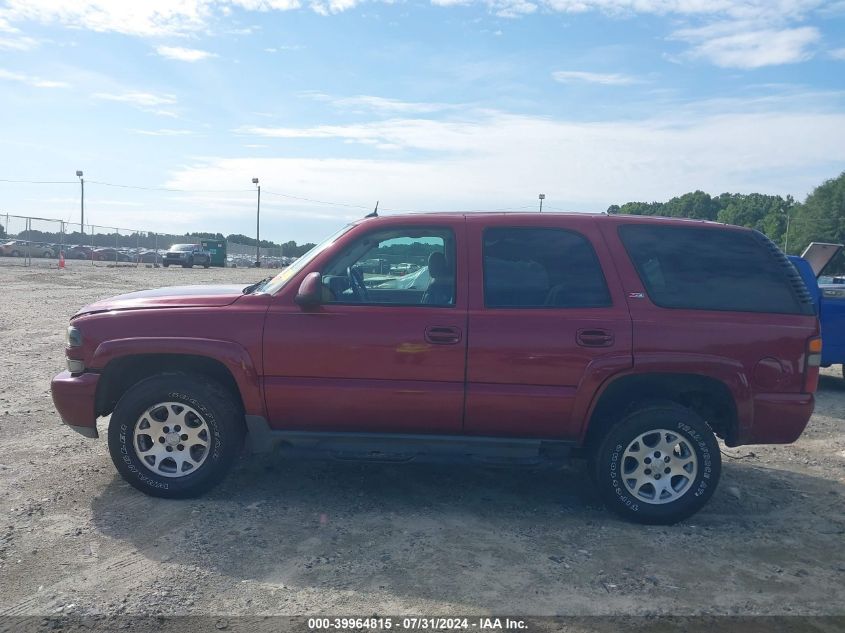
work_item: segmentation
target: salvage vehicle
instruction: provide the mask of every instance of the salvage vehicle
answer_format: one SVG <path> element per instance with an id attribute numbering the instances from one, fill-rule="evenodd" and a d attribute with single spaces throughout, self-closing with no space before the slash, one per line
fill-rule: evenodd
<path id="1" fill-rule="evenodd" d="M 821 333 L 824 343 L 821 358 L 821 366 L 826 367 L 836 364 L 843 364 L 843 377 L 845 377 L 845 280 L 838 277 L 827 274 L 843 249 L 843 244 L 836 244 L 813 242 L 804 251 L 801 256 L 788 256 L 801 275 L 812 297 L 819 318 Z"/>
<path id="2" fill-rule="evenodd" d="M 754 230 L 701 221 L 601 214 L 439 213 L 372 217 L 348 225 L 274 277 L 249 285 L 175 287 L 131 293 L 92 303 L 73 316 L 67 334 L 67 369 L 52 380 L 53 399 L 62 420 L 84 436 L 98 437 L 97 417 L 108 416 L 108 448 L 117 469 L 130 484 L 150 495 L 173 498 L 197 496 L 221 481 L 242 451 L 278 450 L 286 455 L 403 462 L 430 458 L 527 465 L 584 456 L 603 502 L 624 517 L 644 523 L 673 523 L 696 513 L 714 493 L 722 469 L 718 437 L 729 446 L 791 443 L 799 437 L 813 412 L 822 345 L 812 298 L 796 269 L 769 239 Z M 357 265 L 400 247 L 427 258 L 428 287 L 368 287 Z"/>
<path id="3" fill-rule="evenodd" d="M 163 268 L 172 265 L 179 265 L 185 268 L 191 268 L 196 265 L 200 265 L 204 268 L 209 268 L 211 263 L 211 254 L 203 250 L 201 246 L 196 244 L 175 244 L 165 253 L 162 259 Z"/>

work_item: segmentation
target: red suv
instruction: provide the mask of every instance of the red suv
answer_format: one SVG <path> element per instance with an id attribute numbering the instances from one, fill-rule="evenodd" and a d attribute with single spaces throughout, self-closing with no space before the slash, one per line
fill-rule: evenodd
<path id="1" fill-rule="evenodd" d="M 813 410 L 821 346 L 812 301 L 797 271 L 773 243 L 756 231 L 700 221 L 582 214 L 471 214 L 406 215 L 368 219 L 349 225 L 271 279 L 248 286 L 197 286 L 136 292 L 93 303 L 73 316 L 67 338 L 67 370 L 52 380 L 53 399 L 64 422 L 88 437 L 97 437 L 95 418 L 111 414 L 107 442 L 116 468 L 135 488 L 160 497 L 187 497 L 204 492 L 223 478 L 245 445 L 252 451 L 282 450 L 288 454 L 398 461 L 432 458 L 527 464 L 583 455 L 607 506 L 626 517 L 646 523 L 671 523 L 689 516 L 705 505 L 720 478 L 719 436 L 728 445 L 794 442 L 804 429 Z M 364 272 L 363 263 L 377 259 L 420 266 L 420 274 L 402 284 L 383 273 Z"/>

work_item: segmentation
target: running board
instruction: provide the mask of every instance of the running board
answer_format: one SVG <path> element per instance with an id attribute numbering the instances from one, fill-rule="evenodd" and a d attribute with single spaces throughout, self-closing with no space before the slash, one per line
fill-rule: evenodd
<path id="1" fill-rule="evenodd" d="M 249 433 L 249 447 L 254 452 L 269 452 L 277 448 L 292 457 L 332 458 L 342 460 L 388 462 L 433 461 L 470 461 L 513 464 L 532 464 L 571 457 L 576 451 L 576 443 L 560 440 L 448 435 L 290 431 L 270 429 L 265 420 L 258 416 L 246 416 Z"/>

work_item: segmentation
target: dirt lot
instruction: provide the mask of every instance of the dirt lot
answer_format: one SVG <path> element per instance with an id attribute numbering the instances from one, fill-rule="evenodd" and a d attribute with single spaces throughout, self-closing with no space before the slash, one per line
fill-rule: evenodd
<path id="1" fill-rule="evenodd" d="M 242 463 L 225 484 L 201 500 L 167 501 L 146 497 L 117 478 L 103 440 L 87 440 L 60 425 L 49 395 L 49 378 L 63 368 L 63 337 L 68 317 L 80 306 L 101 297 L 147 287 L 197 282 L 249 282 L 266 274 L 255 270 L 108 269 L 72 262 L 66 271 L 13 268 L 0 260 L 0 329 L 4 361 L 0 366 L 0 614 L 279 614 L 330 613 L 341 615 L 491 613 L 506 614 L 844 614 L 845 605 L 845 382 L 833 368 L 822 379 L 816 412 L 805 435 L 793 446 L 725 449 L 723 481 L 709 505 L 692 520 L 674 527 L 646 527 L 619 522 L 599 505 L 579 465 L 562 470 L 519 470 L 482 467 L 286 462 L 275 455 Z"/>

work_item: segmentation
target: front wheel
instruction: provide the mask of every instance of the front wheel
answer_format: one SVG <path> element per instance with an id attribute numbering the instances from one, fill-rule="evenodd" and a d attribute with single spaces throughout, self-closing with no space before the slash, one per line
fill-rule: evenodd
<path id="1" fill-rule="evenodd" d="M 112 415 L 108 431 L 109 450 L 116 468 L 129 484 L 151 496 L 170 498 L 182 498 L 198 496 L 219 483 L 231 468 L 241 449 L 244 435 L 243 414 L 234 399 L 222 385 L 202 376 L 183 374 L 161 374 L 144 380 L 129 389 L 118 402 Z"/>
<path id="2" fill-rule="evenodd" d="M 692 410 L 673 403 L 660 403 L 636 409 L 610 429 L 593 456 L 592 469 L 601 495 L 607 506 L 622 517 L 644 524 L 672 524 L 689 517 L 703 507 L 712 495 L 720 478 L 721 456 L 715 436 L 702 418 Z"/>

